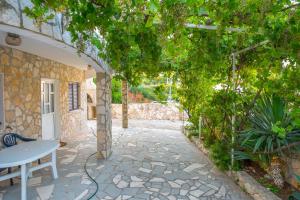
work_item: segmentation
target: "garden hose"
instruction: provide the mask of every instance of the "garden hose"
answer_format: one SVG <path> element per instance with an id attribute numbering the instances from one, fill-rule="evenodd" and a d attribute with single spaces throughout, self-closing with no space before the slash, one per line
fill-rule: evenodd
<path id="1" fill-rule="evenodd" d="M 86 160 L 84 166 L 84 170 L 89 179 L 96 185 L 96 189 L 93 194 L 92 194 L 86 199 L 89 200 L 96 196 L 97 193 L 99 189 L 99 186 L 96 180 L 93 178 L 91 176 L 88 172 L 86 166 L 88 162 L 89 159 L 96 154 L 97 154 L 97 152 L 93 152 L 95 153 L 90 154 Z M 94 130 L 91 128 L 92 131 L 90 132 L 96 137 L 95 133 L 94 135 Z"/>
<path id="2" fill-rule="evenodd" d="M 84 170 L 89 179 L 96 185 L 96 189 L 93 194 L 92 194 L 86 199 L 88 200 L 92 199 L 97 193 L 99 189 L 99 186 L 95 179 L 91 177 L 91 176 L 88 172 L 86 167 L 87 163 L 90 158 L 90 157 L 94 156 L 97 152 L 93 152 L 95 153 L 90 154 L 86 160 L 84 166 Z"/>
<path id="3" fill-rule="evenodd" d="M 89 179 L 94 183 L 95 183 L 96 187 L 96 189 L 94 193 L 87 198 L 87 200 L 89 200 L 96 196 L 97 199 L 99 199 L 96 195 L 99 189 L 99 186 L 95 179 L 91 177 L 91 176 L 88 172 L 86 168 L 86 166 L 88 162 L 89 159 L 96 154 L 97 154 L 97 152 L 93 152 L 95 153 L 90 154 L 86 160 L 84 166 L 84 170 Z M 95 133 L 94 134 L 94 129 L 91 127 L 90 126 L 91 132 L 95 137 L 97 137 Z M 117 141 L 121 138 L 123 134 L 122 135 L 121 133 L 119 138 L 117 138 Z"/>

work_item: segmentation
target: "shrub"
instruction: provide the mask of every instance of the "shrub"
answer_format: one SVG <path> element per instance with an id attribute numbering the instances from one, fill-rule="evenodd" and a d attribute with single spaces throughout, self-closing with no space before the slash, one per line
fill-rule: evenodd
<path id="1" fill-rule="evenodd" d="M 122 103 L 122 95 L 121 86 L 122 88 L 121 84 L 121 80 L 114 78 L 112 80 L 112 103 L 118 104 Z"/>
<path id="2" fill-rule="evenodd" d="M 288 111 L 287 103 L 281 98 L 277 96 L 273 95 L 271 97 L 267 96 L 261 98 L 258 101 L 250 112 L 249 117 L 248 117 L 251 124 L 250 128 L 242 132 L 239 136 L 241 147 L 245 152 L 242 154 L 237 154 L 237 158 L 242 159 L 252 159 L 254 156 L 265 157 L 267 158 L 263 160 L 271 160 L 273 156 L 285 156 L 285 153 L 289 153 L 294 147 L 299 146 L 298 142 L 300 142 L 300 130 L 298 124 L 294 123 L 294 120 L 291 116 L 291 112 Z"/>
<path id="3" fill-rule="evenodd" d="M 206 148 L 210 148 L 214 143 L 216 141 L 216 137 L 210 132 L 208 131 L 210 130 L 204 129 L 203 128 L 202 134 L 204 147 Z"/>
<path id="4" fill-rule="evenodd" d="M 287 103 L 280 97 L 274 95 L 270 96 L 265 96 L 260 99 L 259 100 L 251 111 L 248 117 L 252 127 L 242 132 L 239 136 L 241 143 L 242 152 L 236 152 L 236 159 L 249 159 L 257 161 L 266 166 L 265 168 L 272 177 L 276 186 L 282 188 L 285 183 L 281 174 L 281 162 L 280 158 L 284 161 L 286 156 L 290 154 L 300 143 L 300 130 L 297 123 L 295 123 L 288 109 Z"/>
<path id="5" fill-rule="evenodd" d="M 228 170 L 230 165 L 231 159 L 230 153 L 230 149 L 229 149 L 227 144 L 221 141 L 218 141 L 211 145 L 210 150 L 210 157 L 211 157 L 213 161 L 219 169 L 224 170 Z"/>
<path id="6" fill-rule="evenodd" d="M 197 129 L 193 124 L 188 124 L 190 125 L 186 125 L 185 128 L 188 134 L 187 135 L 187 136 L 190 140 L 192 137 L 196 137 L 200 134 L 199 133 Z"/>
<path id="7" fill-rule="evenodd" d="M 131 86 L 130 88 L 130 92 L 132 92 L 134 94 L 138 94 L 138 93 L 142 94 L 142 96 L 146 99 L 153 101 L 161 101 L 163 98 L 163 94 L 159 93 L 164 91 L 158 91 L 157 92 L 156 87 L 147 87 L 140 85 L 138 86 Z M 164 100 L 166 100 L 165 98 Z"/>

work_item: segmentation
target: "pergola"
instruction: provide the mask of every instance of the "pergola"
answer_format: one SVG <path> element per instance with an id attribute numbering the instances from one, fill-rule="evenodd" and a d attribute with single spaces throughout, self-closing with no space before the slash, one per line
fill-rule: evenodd
<path id="1" fill-rule="evenodd" d="M 236 83 L 236 79 L 238 78 L 236 75 L 236 60 L 237 56 L 248 51 L 252 50 L 256 48 L 264 45 L 270 42 L 268 41 L 270 40 L 265 40 L 263 41 L 258 43 L 240 50 L 233 51 L 230 56 L 232 60 L 232 67 L 231 65 L 232 71 L 232 91 L 236 91 L 237 86 Z M 210 30 L 217 30 L 219 26 L 215 26 L 198 24 L 185 23 L 187 24 L 185 24 L 187 28 L 192 28 Z M 234 113 L 231 118 L 232 138 L 231 136 L 232 144 L 236 143 L 235 142 L 236 135 L 235 132 L 236 132 L 235 128 L 236 122 L 235 108 L 235 104 L 233 101 L 233 105 Z M 226 31 L 233 32 L 242 32 L 246 29 L 229 27 L 230 28 L 225 28 Z M 233 167 L 234 163 L 234 148 L 232 148 L 231 151 L 231 167 Z M 199 116 L 199 134 L 201 134 L 202 118 L 202 116 Z"/>

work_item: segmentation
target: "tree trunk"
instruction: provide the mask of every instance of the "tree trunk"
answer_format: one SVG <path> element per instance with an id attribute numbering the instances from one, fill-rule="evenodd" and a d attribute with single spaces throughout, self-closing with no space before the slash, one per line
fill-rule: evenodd
<path id="1" fill-rule="evenodd" d="M 122 127 L 124 128 L 128 128 L 128 85 L 126 80 L 122 80 Z"/>

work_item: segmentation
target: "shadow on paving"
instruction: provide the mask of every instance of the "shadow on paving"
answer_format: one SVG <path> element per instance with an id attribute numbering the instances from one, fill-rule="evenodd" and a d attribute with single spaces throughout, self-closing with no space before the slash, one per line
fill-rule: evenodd
<path id="1" fill-rule="evenodd" d="M 237 199 L 246 200 L 250 198 L 242 192 L 240 188 L 233 183 L 230 179 L 214 168 L 210 161 L 198 150 L 190 143 L 180 131 L 182 123 L 181 121 L 143 120 L 130 120 L 128 130 L 121 129 L 121 120 L 113 120 L 113 152 L 110 158 L 106 160 L 97 160 L 94 156 L 89 160 L 87 167 L 90 174 L 95 178 L 99 185 L 99 191 L 94 199 L 117 199 L 121 200 L 130 199 L 156 199 L 163 200 L 188 199 L 192 200 L 201 199 Z M 83 168 L 86 158 L 96 150 L 96 138 L 88 130 L 83 133 L 79 133 L 67 141 L 68 145 L 59 149 L 57 153 L 58 159 L 59 179 L 53 180 L 49 169 L 39 171 L 33 174 L 33 178 L 29 178 L 28 195 L 28 199 L 37 199 L 76 200 L 85 199 L 95 191 L 96 187 L 88 178 L 84 173 Z M 9 200 L 20 199 L 20 186 L 18 183 L 11 187 L 8 182 L 0 184 L 0 199 Z M 95 129 L 96 121 L 90 121 L 89 126 Z"/>

